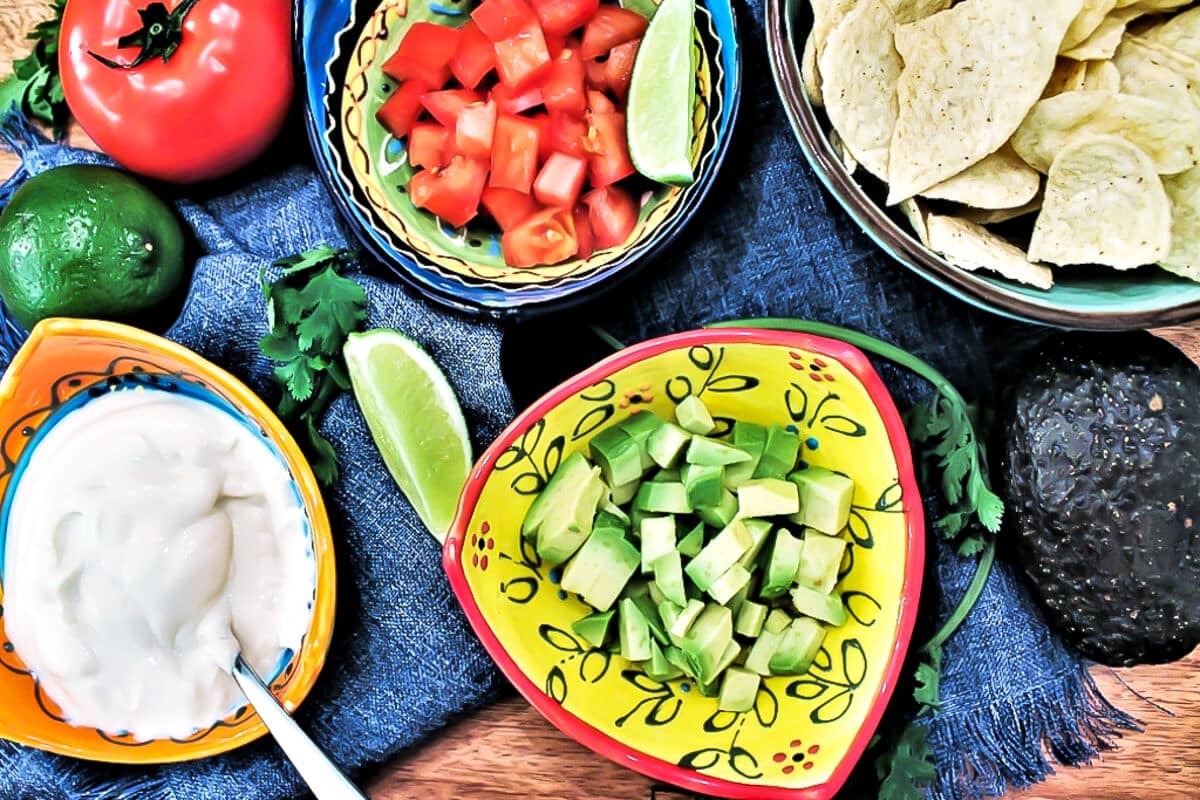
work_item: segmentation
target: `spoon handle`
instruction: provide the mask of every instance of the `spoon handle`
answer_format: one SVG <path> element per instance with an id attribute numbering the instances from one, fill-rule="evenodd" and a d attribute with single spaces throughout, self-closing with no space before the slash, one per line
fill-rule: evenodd
<path id="1" fill-rule="evenodd" d="M 262 680 L 239 654 L 232 669 L 232 676 L 279 745 L 318 800 L 367 800 L 365 795 L 347 778 L 327 756 L 301 729 L 272 694 Z"/>

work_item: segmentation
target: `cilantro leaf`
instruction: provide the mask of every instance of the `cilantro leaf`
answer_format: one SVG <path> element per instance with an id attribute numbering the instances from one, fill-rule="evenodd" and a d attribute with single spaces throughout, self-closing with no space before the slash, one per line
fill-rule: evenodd
<path id="1" fill-rule="evenodd" d="M 50 4 L 51 18 L 38 23 L 26 38 L 34 43 L 31 54 L 13 62 L 13 73 L 0 84 L 0 117 L 14 106 L 21 112 L 52 127 L 56 138 L 60 139 L 65 136 L 69 111 L 66 104 L 58 69 L 59 32 L 66 0 L 54 0 Z"/>
<path id="2" fill-rule="evenodd" d="M 331 265 L 315 274 L 301 292 L 301 296 L 305 314 L 297 326 L 299 346 L 303 351 L 313 353 L 337 353 L 349 332 L 354 332 L 365 318 L 365 293 L 357 282 L 341 277 Z"/>
<path id="3" fill-rule="evenodd" d="M 277 381 L 285 385 L 289 394 L 299 403 L 304 403 L 313 395 L 315 372 L 305 357 L 296 357 L 289 361 L 276 365 L 274 369 L 274 375 Z"/>
<path id="4" fill-rule="evenodd" d="M 925 794 L 924 789 L 936 776 L 936 770 L 932 761 L 932 751 L 928 739 L 928 731 L 924 726 L 911 722 L 902 732 L 889 751 L 877 760 L 876 765 L 881 778 L 878 800 L 923 800 Z"/>
<path id="5" fill-rule="evenodd" d="M 318 481 L 324 485 L 328 485 L 336 481 L 339 473 L 337 462 L 337 455 L 331 443 L 318 432 L 315 421 L 311 415 L 306 415 L 303 420 L 311 466 Z"/>

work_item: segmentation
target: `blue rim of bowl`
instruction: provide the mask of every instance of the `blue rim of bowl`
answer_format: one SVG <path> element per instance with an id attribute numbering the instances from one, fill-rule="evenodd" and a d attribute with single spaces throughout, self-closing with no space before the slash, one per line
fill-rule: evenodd
<path id="1" fill-rule="evenodd" d="M 628 254 L 605 267 L 549 287 L 510 289 L 472 286 L 443 277 L 392 249 L 384 235 L 352 200 L 338 170 L 325 129 L 327 93 L 333 62 L 339 58 L 339 41 L 349 26 L 358 28 L 352 13 L 368 0 L 329 0 L 337 5 L 338 13 L 311 14 L 316 0 L 299 0 L 294 7 L 294 46 L 300 74 L 303 78 L 305 126 L 321 180 L 357 239 L 371 255 L 411 288 L 439 303 L 459 311 L 502 319 L 519 319 L 546 312 L 565 309 L 594 298 L 600 291 L 610 291 L 656 258 L 693 219 L 710 192 L 727 156 L 741 101 L 743 73 L 742 55 L 736 13 L 729 2 L 700 0 L 711 15 L 722 50 L 728 49 L 728 68 L 724 70 L 724 104 L 711 129 L 715 139 L 712 154 L 692 193 L 681 201 L 683 207 L 663 224 L 640 251 Z M 331 50 L 324 61 L 306 45 L 314 35 L 328 37 Z"/>
<path id="2" fill-rule="evenodd" d="M 793 0 L 766 0 L 765 27 L 766 43 L 773 80 L 791 126 L 808 163 L 826 189 L 853 220 L 888 256 L 958 299 L 1006 318 L 1066 328 L 1113 331 L 1151 328 L 1181 324 L 1200 318 L 1200 302 L 1184 302 L 1159 308 L 1134 311 L 1080 311 L 1033 300 L 993 280 L 961 270 L 928 249 L 886 213 L 866 193 L 860 184 L 848 175 L 819 123 L 817 113 L 803 88 L 797 44 L 806 25 L 792 18 Z"/>

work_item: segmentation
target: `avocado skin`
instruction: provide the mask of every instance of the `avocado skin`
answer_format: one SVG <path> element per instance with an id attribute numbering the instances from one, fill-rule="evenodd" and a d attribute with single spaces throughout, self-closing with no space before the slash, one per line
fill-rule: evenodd
<path id="1" fill-rule="evenodd" d="M 1014 548 L 1051 622 L 1069 643 L 1092 660 L 1111 666 L 1170 662 L 1187 655 L 1200 640 L 1200 371 L 1176 349 L 1147 333 L 1119 335 L 1063 334 L 1047 340 L 1018 377 L 1005 428 L 1005 480 Z"/>

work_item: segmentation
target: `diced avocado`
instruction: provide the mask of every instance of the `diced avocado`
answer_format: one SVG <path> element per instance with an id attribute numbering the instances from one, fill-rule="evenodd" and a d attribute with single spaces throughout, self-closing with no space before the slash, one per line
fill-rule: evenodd
<path id="1" fill-rule="evenodd" d="M 825 629 L 813 619 L 805 618 L 797 618 L 792 621 L 788 629 L 784 632 L 768 665 L 772 674 L 781 675 L 798 675 L 807 671 L 818 653 L 825 636 Z"/>
<path id="2" fill-rule="evenodd" d="M 800 565 L 795 578 L 796 582 L 825 594 L 831 593 L 836 585 L 840 568 L 847 545 L 846 540 L 825 535 L 809 529 L 805 533 Z"/>
<path id="3" fill-rule="evenodd" d="M 796 484 L 784 479 L 764 478 L 746 481 L 736 490 L 740 517 L 760 517 L 783 516 L 799 513 L 801 507 L 799 490 Z"/>
<path id="4" fill-rule="evenodd" d="M 757 468 L 762 452 L 762 444 L 754 445 L 738 445 L 738 447 L 750 456 L 748 460 L 727 466 L 723 475 L 723 484 L 728 490 L 735 491 L 740 486 L 753 478 L 753 474 Z"/>
<path id="5" fill-rule="evenodd" d="M 666 601 L 666 597 L 662 592 L 655 581 L 652 580 L 648 582 L 647 587 L 648 593 L 652 602 L 657 606 L 659 606 Z M 664 624 L 667 624 L 665 620 L 664 618 Z"/>
<path id="6" fill-rule="evenodd" d="M 767 560 L 766 575 L 760 595 L 766 599 L 781 596 L 792 585 L 801 560 L 802 542 L 785 529 L 779 529 L 776 534 Z"/>
<path id="7" fill-rule="evenodd" d="M 735 633 L 750 637 L 757 637 L 761 632 L 769 611 L 766 606 L 752 601 L 744 601 L 736 614 L 734 625 Z"/>
<path id="8" fill-rule="evenodd" d="M 793 433 L 778 425 L 769 427 L 763 452 L 753 476 L 755 478 L 770 478 L 783 479 L 794 469 L 799 455 L 800 440 L 797 434 Z"/>
<path id="9" fill-rule="evenodd" d="M 721 685 L 718 706 L 720 710 L 736 712 L 746 712 L 751 710 L 754 706 L 761 681 L 761 676 L 749 670 L 732 665 L 725 673 Z"/>
<path id="10" fill-rule="evenodd" d="M 551 508 L 562 503 L 570 504 L 577 498 L 583 486 L 591 480 L 592 466 L 581 452 L 575 452 L 568 456 L 559 466 L 550 478 L 545 487 L 534 500 L 526 514 L 520 530 L 523 537 L 535 540 L 538 528 Z"/>
<path id="11" fill-rule="evenodd" d="M 656 516 L 643 519 L 640 526 L 641 550 L 641 570 L 643 574 L 651 572 L 653 563 L 661 556 L 671 552 L 675 552 L 676 539 L 674 518 L 667 516 Z"/>
<path id="12" fill-rule="evenodd" d="M 714 506 L 720 503 L 723 488 L 722 483 L 723 468 L 719 466 L 688 464 L 683 467 L 681 471 L 682 480 L 686 490 L 688 503 L 693 508 Z"/>
<path id="13" fill-rule="evenodd" d="M 662 483 L 679 483 L 682 481 L 680 468 L 673 467 L 672 468 L 658 469 L 649 480 L 653 482 Z"/>
<path id="14" fill-rule="evenodd" d="M 717 675 L 717 666 L 724 656 L 727 647 L 732 643 L 732 615 L 728 608 L 717 604 L 707 604 L 690 629 L 681 646 L 686 657 L 695 664 L 694 673 L 697 679 L 703 682 L 709 682 Z"/>
<path id="15" fill-rule="evenodd" d="M 726 605 L 742 589 L 747 585 L 751 577 L 751 573 L 739 564 L 734 563 L 728 570 L 713 581 L 707 589 L 708 594 L 717 602 Z"/>
<path id="16" fill-rule="evenodd" d="M 734 565 L 753 544 L 753 540 L 749 532 L 741 521 L 735 520 L 720 531 L 685 567 L 685 571 L 702 591 L 707 591 L 714 581 Z"/>
<path id="17" fill-rule="evenodd" d="M 670 646 L 664 649 L 664 654 L 667 661 L 673 666 L 680 670 L 681 674 L 694 678 L 691 665 L 682 651 L 678 646 Z"/>
<path id="18" fill-rule="evenodd" d="M 739 611 L 743 603 L 749 598 L 756 588 L 756 575 L 751 571 L 751 577 L 744 586 L 735 593 L 725 605 L 736 615 Z"/>
<path id="19" fill-rule="evenodd" d="M 646 411 L 637 411 L 617 425 L 638 444 L 643 471 L 652 467 L 654 463 L 648 452 L 648 442 L 650 437 L 657 428 L 664 424 L 664 421 L 652 412 Z"/>
<path id="20" fill-rule="evenodd" d="M 732 433 L 732 440 L 734 445 L 739 447 L 757 445 L 765 447 L 768 436 L 768 430 L 765 426 L 740 420 L 734 423 Z"/>
<path id="21" fill-rule="evenodd" d="M 690 558 L 696 556 L 700 551 L 704 544 L 704 523 L 700 522 L 678 542 L 676 548 L 680 554 Z"/>
<path id="22" fill-rule="evenodd" d="M 624 505 L 629 503 L 636 495 L 637 490 L 641 483 L 640 477 L 628 483 L 610 488 L 611 496 L 611 502 L 615 505 Z"/>
<path id="23" fill-rule="evenodd" d="M 691 434 L 708 435 L 715 429 L 715 423 L 707 407 L 697 395 L 688 395 L 675 408 L 676 417 L 680 426 Z"/>
<path id="24" fill-rule="evenodd" d="M 627 659 L 631 661 L 648 661 L 651 656 L 651 638 L 649 624 L 636 603 L 632 598 L 626 597 L 620 602 L 620 619 L 619 630 L 620 652 Z"/>
<path id="25" fill-rule="evenodd" d="M 664 682 L 680 677 L 683 673 L 679 668 L 667 660 L 664 651 L 655 641 L 651 640 L 650 644 L 651 656 L 649 662 L 643 665 L 646 675 L 655 681 Z"/>
<path id="26" fill-rule="evenodd" d="M 612 620 L 616 613 L 611 609 L 605 612 L 596 612 L 575 621 L 572 625 L 573 631 L 595 648 L 602 648 L 608 641 Z"/>
<path id="27" fill-rule="evenodd" d="M 679 514 L 689 513 L 693 510 L 688 501 L 687 492 L 683 484 L 675 482 L 654 482 L 646 481 L 640 486 L 634 501 L 635 507 L 648 512 Z M 796 486 L 787 483 L 794 491 Z"/>
<path id="28" fill-rule="evenodd" d="M 606 528 L 611 528 L 619 530 L 623 532 L 628 529 L 628 517 L 622 513 L 620 517 L 606 510 L 602 507 L 597 513 L 593 525 L 593 529 Z"/>
<path id="29" fill-rule="evenodd" d="M 642 522 L 646 519 L 656 515 L 638 508 L 634 505 L 629 512 L 630 520 L 630 534 L 635 538 L 640 539 L 640 530 Z"/>
<path id="30" fill-rule="evenodd" d="M 755 562 L 766 543 L 772 527 L 770 522 L 762 519 L 743 519 L 742 521 L 751 535 L 753 542 L 752 547 L 740 558 L 739 563 L 748 570 L 752 570 Z"/>
<path id="31" fill-rule="evenodd" d="M 659 467 L 668 468 L 676 463 L 690 439 L 689 434 L 678 426 L 671 423 L 664 423 L 650 435 L 647 446 L 648 452 L 652 459 Z"/>
<path id="32" fill-rule="evenodd" d="M 668 625 L 668 634 L 673 640 L 685 638 L 696 620 L 705 607 L 705 603 L 697 599 L 689 599 L 682 609 L 677 612 L 673 622 Z"/>
<path id="33" fill-rule="evenodd" d="M 781 633 L 790 625 L 792 618 L 786 611 L 781 608 L 773 608 L 769 613 L 764 624 L 764 630 L 774 633 Z"/>
<path id="34" fill-rule="evenodd" d="M 823 621 L 833 626 L 841 626 L 846 622 L 847 616 L 840 593 L 824 594 L 808 587 L 796 585 L 792 591 L 792 602 L 795 609 L 800 613 Z"/>
<path id="35" fill-rule="evenodd" d="M 602 612 L 611 608 L 640 564 L 640 552 L 615 529 L 606 528 L 595 531 L 587 540 L 563 570 L 561 588 L 565 591 L 582 595 L 587 603 Z"/>
<path id="36" fill-rule="evenodd" d="M 637 581 L 626 592 L 626 597 L 632 599 L 637 605 L 648 624 L 652 637 L 664 645 L 670 641 L 666 631 L 666 626 L 660 615 L 658 604 L 654 599 L 649 583 Z"/>
<path id="37" fill-rule="evenodd" d="M 576 552 L 592 532 L 597 507 L 605 491 L 599 468 L 591 467 L 589 478 L 578 489 L 578 493 L 571 502 L 564 496 L 561 503 L 555 503 L 547 512 L 537 530 L 536 550 L 541 558 L 555 564 L 564 562 Z"/>
<path id="38" fill-rule="evenodd" d="M 686 452 L 685 459 L 687 463 L 708 466 L 724 466 L 749 461 L 752 456 L 739 448 L 702 436 L 693 436 Z"/>
<path id="39" fill-rule="evenodd" d="M 660 556 L 651 563 L 654 574 L 654 582 L 662 592 L 665 598 L 682 606 L 686 605 L 687 598 L 683 580 L 682 563 L 680 553 L 673 549 L 667 553 Z"/>
<path id="40" fill-rule="evenodd" d="M 715 679 L 708 683 L 702 682 L 698 677 L 696 680 L 696 687 L 702 696 L 709 698 L 715 698 L 719 696 L 719 681 Z"/>
<path id="41" fill-rule="evenodd" d="M 710 507 L 698 507 L 696 511 L 699 517 L 707 524 L 714 527 L 722 528 L 730 524 L 738 514 L 738 505 L 736 497 L 729 490 L 722 490 L 721 499 L 718 505 Z"/>
<path id="42" fill-rule="evenodd" d="M 801 508 L 795 521 L 829 535 L 837 535 L 847 524 L 854 491 L 854 483 L 849 478 L 820 467 L 809 468 L 791 473 L 787 478 L 799 488 Z"/>
<path id="43" fill-rule="evenodd" d="M 619 486 L 640 479 L 643 473 L 639 448 L 635 440 L 626 432 L 617 426 L 612 426 L 593 436 L 589 443 L 589 451 L 593 461 L 600 467 L 605 481 L 610 486 Z"/>
<path id="44" fill-rule="evenodd" d="M 741 652 L 741 645 L 735 641 L 731 641 L 727 644 L 710 677 L 706 678 L 706 682 L 711 682 L 716 680 L 719 676 L 736 662 Z"/>
<path id="45" fill-rule="evenodd" d="M 782 641 L 788 626 L 785 625 L 783 629 L 776 631 L 772 631 L 764 627 L 758 638 L 754 642 L 751 646 L 743 667 L 760 675 L 766 676 L 771 674 L 770 662 L 778 646 Z"/>

